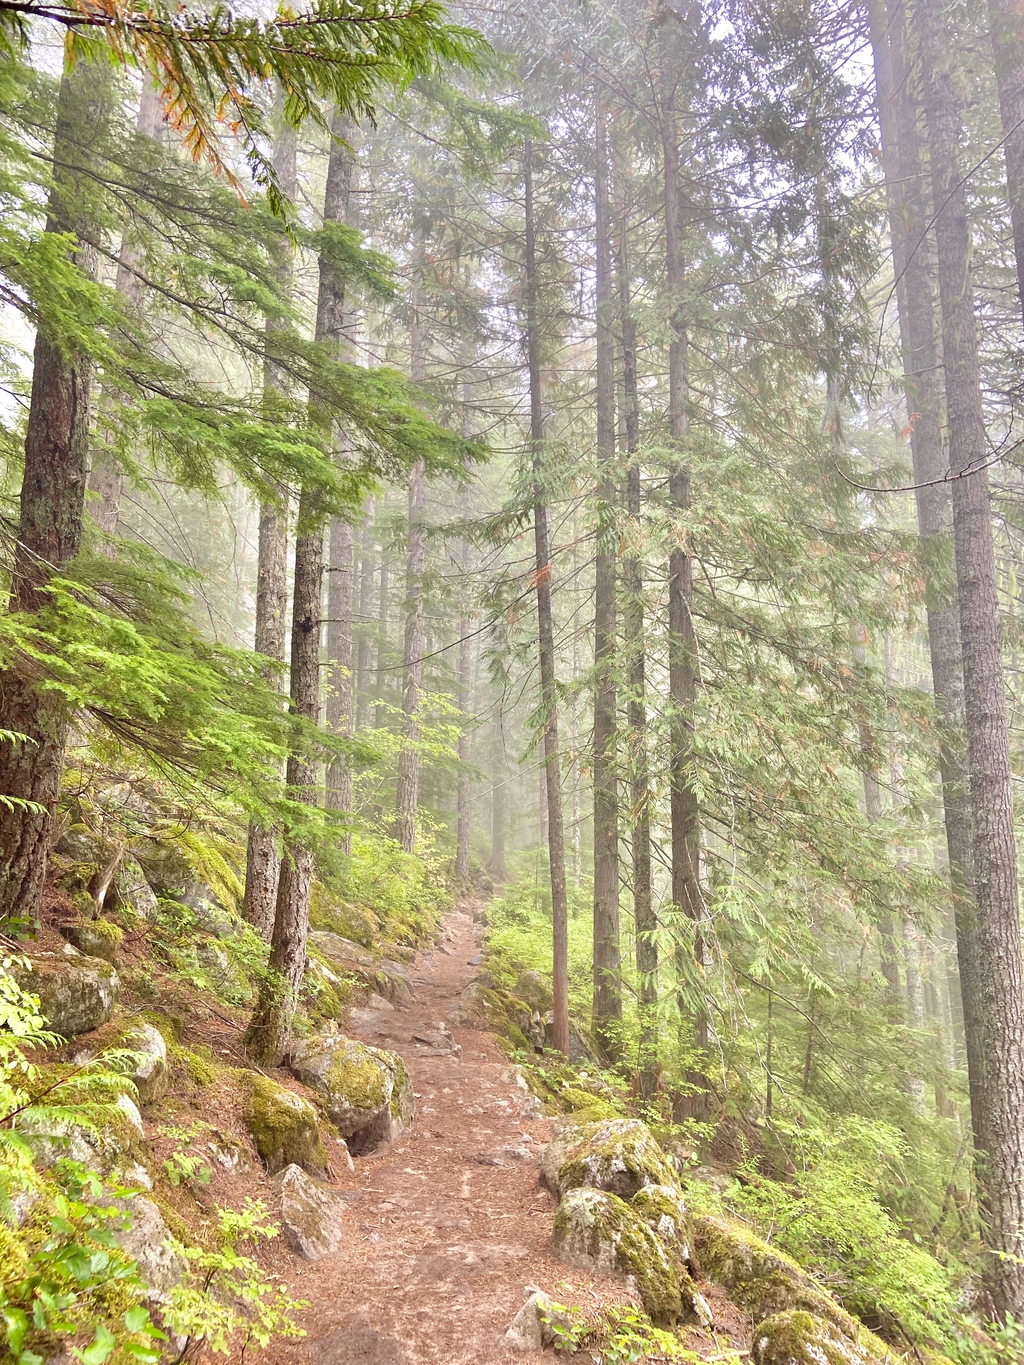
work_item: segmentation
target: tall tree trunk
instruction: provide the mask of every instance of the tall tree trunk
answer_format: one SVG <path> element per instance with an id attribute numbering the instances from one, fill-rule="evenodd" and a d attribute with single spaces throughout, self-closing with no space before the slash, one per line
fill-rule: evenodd
<path id="1" fill-rule="evenodd" d="M 372 523 L 375 503 L 371 497 L 367 507 L 367 519 L 361 538 L 359 608 L 359 630 L 357 639 L 355 680 L 356 696 L 356 729 L 362 729 L 367 725 L 371 649 L 370 618 L 373 602 L 374 568 L 374 535 Z"/>
<path id="2" fill-rule="evenodd" d="M 281 684 L 279 667 L 285 660 L 287 608 L 287 555 L 288 525 L 287 488 L 280 484 L 277 500 L 261 502 L 259 518 L 254 650 L 270 661 L 265 672 L 269 682 L 278 688 Z M 251 821 L 248 829 L 246 867 L 242 914 L 268 942 L 271 938 L 280 876 L 279 831 Z M 289 129 L 282 133 L 275 148 L 275 168 L 284 193 L 293 198 L 297 181 L 297 135 Z M 267 352 L 264 364 L 264 406 L 268 420 L 273 420 L 275 402 L 284 390 L 287 379 L 272 353 L 275 326 L 269 321 L 266 326 Z M 285 292 L 290 289 L 293 271 L 293 257 L 288 243 L 282 240 L 277 268 L 279 282 Z"/>
<path id="3" fill-rule="evenodd" d="M 948 484 L 941 482 L 949 467 L 943 443 L 936 308 L 926 235 L 931 218 L 918 124 L 919 111 L 907 48 L 906 16 L 901 0 L 894 0 L 887 13 L 884 0 L 873 0 L 868 9 L 873 50 L 895 276 L 918 524 L 926 567 L 926 612 L 933 689 L 942 722 L 939 756 L 945 833 L 956 931 L 960 991 L 957 998 L 963 1023 L 972 1113 L 981 1113 L 982 1039 L 974 900 L 973 825 L 963 724 L 963 676 L 958 605 L 948 566 L 952 559 L 952 512 Z"/>
<path id="4" fill-rule="evenodd" d="M 419 767 L 419 727 L 418 712 L 424 652 L 424 603 L 423 582 L 426 552 L 425 503 L 425 475 L 423 463 L 418 462 L 409 483 L 405 616 L 403 644 L 403 742 L 398 761 L 396 804 L 396 824 L 399 841 L 403 849 L 410 852 L 415 849 Z M 413 316 L 410 335 L 410 373 L 414 383 L 422 384 L 427 378 L 427 343 L 424 328 L 424 296 L 422 274 L 425 257 L 423 240 L 417 246 L 417 277 L 413 301 Z"/>
<path id="5" fill-rule="evenodd" d="M 254 1060 L 264 1065 L 279 1065 L 287 1046 L 305 969 L 310 895 L 314 869 L 314 853 L 308 843 L 294 836 L 287 839 L 281 865 L 269 962 L 245 1038 Z M 292 714 L 314 725 L 319 715 L 320 641 L 322 609 L 324 520 L 318 495 L 305 487 L 299 498 L 291 640 L 290 686 Z M 317 804 L 318 761 L 300 740 L 288 758 L 286 780 L 290 799 L 312 806 Z"/>
<path id="6" fill-rule="evenodd" d="M 1020 301 L 1024 308 L 1024 6 L 1020 0 L 989 0 L 988 11 L 1004 143 L 1007 183 Z"/>
<path id="7" fill-rule="evenodd" d="M 390 614 L 390 564 L 387 548 L 382 543 L 380 571 L 378 615 L 378 633 L 376 667 L 376 693 L 377 701 L 374 724 L 378 728 L 383 728 L 387 722 L 387 716 L 384 708 L 387 692 L 388 633 Z"/>
<path id="8" fill-rule="evenodd" d="M 488 869 L 495 881 L 504 882 L 507 876 L 505 861 L 506 805 L 506 792 L 507 772 L 500 718 L 495 722 L 493 740 L 491 811 L 491 849 Z"/>
<path id="9" fill-rule="evenodd" d="M 960 113 L 955 101 L 955 75 L 940 7 L 934 0 L 926 0 L 918 7 L 933 192 L 952 489 L 954 542 L 962 648 L 968 766 L 973 815 L 978 980 L 983 1040 L 979 1122 L 975 1119 L 984 1236 L 989 1253 L 986 1278 L 996 1315 L 1020 1318 L 1024 1309 L 1024 1009 L 1015 836 L 997 590 L 987 471 L 987 454 L 971 271 L 971 228 L 959 153 Z"/>
<path id="10" fill-rule="evenodd" d="M 703 901 L 700 879 L 700 831 L 698 802 L 693 785 L 694 747 L 694 707 L 696 688 L 696 642 L 692 611 L 692 561 L 678 531 L 670 551 L 668 581 L 670 747 L 669 764 L 671 848 L 671 894 L 674 905 L 693 922 L 693 956 L 682 947 L 676 958 L 681 981 L 680 1008 L 684 1018 L 687 1005 L 686 978 L 702 978 L 704 970 Z M 671 336 L 669 351 L 669 434 L 673 455 L 669 470 L 669 503 L 676 517 L 683 521 L 690 506 L 690 477 L 687 459 L 689 428 L 688 334 L 684 300 L 686 270 L 680 177 L 680 152 L 676 98 L 676 61 L 670 52 L 662 109 L 662 126 L 666 270 Z M 709 1039 L 707 1010 L 699 1005 L 693 1017 L 694 1040 L 699 1050 L 707 1049 Z M 700 1113 L 704 1104 L 700 1093 L 687 1098 L 678 1108 L 680 1113 Z M 700 1087 L 703 1078 L 695 1073 L 690 1082 Z M 666 33 L 666 42 L 671 46 L 674 39 Z"/>
<path id="11" fill-rule="evenodd" d="M 629 224 L 624 193 L 618 244 L 619 307 L 622 342 L 622 374 L 625 450 L 627 461 L 627 512 L 630 522 L 628 537 L 632 544 L 623 566 L 624 594 L 624 640 L 628 685 L 627 715 L 629 735 L 633 901 L 638 1010 L 638 1066 L 640 1097 L 646 1103 L 653 1102 L 658 1089 L 659 1047 L 657 1010 L 659 957 L 653 894 L 649 773 L 647 728 L 643 561 L 638 546 L 642 508 L 642 474 L 639 456 L 640 437 L 637 380 L 636 325 L 632 304 L 629 262 Z"/>
<path id="12" fill-rule="evenodd" d="M 423 580 L 426 542 L 424 521 L 425 495 L 424 467 L 421 461 L 413 470 L 408 491 L 408 545 L 406 567 L 405 621 L 403 643 L 403 742 L 398 761 L 396 805 L 396 825 L 399 842 L 405 851 L 411 852 L 415 849 L 419 767 L 419 727 L 418 712 L 424 648 L 423 619 Z"/>
<path id="13" fill-rule="evenodd" d="M 547 801 L 549 868 L 552 910 L 553 970 L 553 1046 L 568 1056 L 569 1045 L 568 974 L 568 923 L 557 706 L 554 634 L 551 592 L 551 557 L 548 524 L 540 354 L 539 285 L 537 268 L 534 208 L 532 143 L 528 138 L 524 150 L 525 208 L 526 337 L 530 395 L 530 436 L 534 493 L 535 571 L 538 619 L 538 644 L 545 786 Z"/>
<path id="14" fill-rule="evenodd" d="M 615 415 L 614 343 L 612 307 L 611 228 L 608 181 L 607 111 L 600 99 L 596 103 L 595 227 L 596 245 L 596 383 L 597 451 L 601 480 L 597 495 L 594 638 L 595 642 L 595 685 L 593 711 L 593 1018 L 595 1038 L 610 1059 L 617 1060 L 621 1052 L 622 992 L 619 922 L 618 800 L 616 744 L 616 531 L 614 507 Z"/>
<path id="15" fill-rule="evenodd" d="M 114 433 L 110 430 L 111 408 L 110 395 L 104 391 L 100 401 L 98 440 L 93 450 L 87 488 L 94 497 L 90 509 L 93 522 L 104 535 L 113 536 L 118 532 L 125 475 L 116 454 Z M 122 232 L 115 283 L 115 287 L 130 314 L 136 314 L 143 298 L 143 284 L 138 270 L 144 253 L 138 235 L 130 218 Z M 162 125 L 162 107 L 157 91 L 151 80 L 143 79 L 136 129 L 138 136 L 155 139 Z"/>
<path id="16" fill-rule="evenodd" d="M 83 525 L 93 368 L 88 356 L 49 334 L 45 319 L 36 334 L 11 605 L 12 611 L 33 612 L 45 605 L 49 578 L 79 552 Z M 55 692 L 39 692 L 15 668 L 0 671 L 0 723 L 25 738 L 0 744 L 0 791 L 19 802 L 36 803 L 0 809 L 0 924 L 37 923 L 50 849 L 53 816 L 58 801 L 70 718 L 66 705 Z M 68 254 L 81 273 L 94 276 L 92 201 L 96 190 L 89 173 L 91 129 L 105 127 L 111 113 L 112 70 L 103 60 L 92 64 L 81 57 L 63 73 L 59 89 L 53 155 L 53 181 L 47 207 L 46 235 L 69 234 L 78 239 Z"/>
<path id="17" fill-rule="evenodd" d="M 347 738 L 352 734 L 353 664 L 352 605 L 353 589 L 353 530 L 347 517 L 334 516 L 330 523 L 326 662 L 330 675 L 325 707 L 326 730 L 333 735 Z M 351 119 L 335 118 L 331 158 L 335 165 L 333 175 L 329 170 L 324 203 L 324 222 L 348 225 L 352 220 L 352 195 L 358 165 L 349 145 L 355 130 Z M 344 285 L 321 260 L 318 319 L 323 315 L 322 341 L 330 347 L 336 359 L 351 359 L 354 318 L 345 304 Z M 326 807 L 335 812 L 348 813 L 352 804 L 352 777 L 348 758 L 337 754 L 328 761 L 326 776 Z M 343 464 L 352 460 L 352 444 L 344 430 L 335 433 L 336 459 Z M 343 853 L 351 853 L 351 833 L 347 828 L 340 837 Z"/>
<path id="18" fill-rule="evenodd" d="M 471 617 L 464 611 L 459 620 L 458 704 L 461 725 L 458 742 L 459 769 L 457 783 L 457 839 L 455 869 L 456 878 L 463 883 L 468 882 L 471 826 L 470 777 L 470 732 L 468 728 L 470 697 L 471 650 L 472 642 L 470 638 Z M 467 567 L 467 548 L 464 543 L 461 558 L 463 572 Z"/>
<path id="19" fill-rule="evenodd" d="M 269 961 L 245 1039 L 256 1060 L 263 1065 L 278 1065 L 289 1041 L 305 968 L 314 857 L 309 841 L 294 832 L 286 840 L 280 873 Z M 300 492 L 297 521 L 290 664 L 291 714 L 315 727 L 320 709 L 320 656 L 323 597 L 325 518 L 320 491 L 305 485 Z M 347 143 L 351 122 L 336 112 L 332 121 L 332 139 L 326 179 L 324 219 L 343 222 L 344 203 L 351 181 L 351 153 Z M 326 347 L 339 348 L 345 333 L 344 282 L 336 276 L 325 256 L 320 258 L 315 340 Z M 318 759 L 299 735 L 288 758 L 286 782 L 291 799 L 312 806 L 317 805 Z M 312 421 L 323 430 L 328 421 L 314 392 L 310 397 Z"/>

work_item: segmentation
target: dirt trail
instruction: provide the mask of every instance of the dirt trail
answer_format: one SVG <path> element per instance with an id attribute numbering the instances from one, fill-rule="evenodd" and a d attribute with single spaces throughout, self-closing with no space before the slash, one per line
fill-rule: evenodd
<path id="1" fill-rule="evenodd" d="M 442 939 L 411 967 L 416 1002 L 351 1033 L 401 1054 L 409 1070 L 417 1098 L 414 1128 L 390 1149 L 356 1161 L 354 1174 L 342 1175 L 335 1185 L 347 1203 L 347 1232 L 341 1250 L 312 1266 L 291 1260 L 277 1266 L 294 1295 L 311 1302 L 299 1319 L 307 1338 L 274 1347 L 274 1365 L 548 1365 L 552 1356 L 508 1351 L 501 1339 L 531 1284 L 580 1307 L 629 1300 L 623 1285 L 568 1269 L 548 1254 L 555 1200 L 538 1186 L 537 1156 L 554 1131 L 551 1119 L 530 1117 L 530 1097 L 519 1088 L 492 1034 L 453 1024 L 449 1016 L 480 968 L 469 963 L 481 949 L 469 906 L 448 917 Z M 433 1032 L 441 1022 L 451 1029 L 463 1054 L 438 1054 L 413 1036 Z M 525 1148 L 535 1155 L 500 1166 L 481 1164 L 476 1158 L 499 1147 Z"/>

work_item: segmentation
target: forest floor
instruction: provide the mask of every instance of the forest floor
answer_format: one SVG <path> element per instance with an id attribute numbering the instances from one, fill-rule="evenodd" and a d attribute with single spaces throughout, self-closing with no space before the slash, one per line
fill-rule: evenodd
<path id="1" fill-rule="evenodd" d="M 417 1096 L 413 1128 L 390 1148 L 356 1161 L 354 1173 L 340 1173 L 333 1186 L 346 1202 L 346 1238 L 337 1252 L 314 1264 L 301 1263 L 278 1244 L 274 1268 L 294 1296 L 310 1303 L 298 1316 L 306 1338 L 270 1347 L 274 1365 L 537 1365 L 553 1356 L 510 1351 L 502 1337 L 533 1285 L 560 1302 L 591 1310 L 600 1305 L 631 1302 L 623 1284 L 567 1268 L 548 1252 L 556 1201 L 538 1183 L 538 1156 L 555 1129 L 552 1118 L 531 1116 L 537 1104 L 521 1089 L 493 1034 L 456 1023 L 461 993 L 479 972 L 480 927 L 474 923 L 471 903 L 449 914 L 437 942 L 410 967 L 416 999 L 408 1008 L 387 1013 L 348 1032 L 403 1056 Z M 686 1346 L 708 1358 L 748 1345 L 749 1321 L 714 1288 L 706 1290 L 722 1329 L 709 1337 L 694 1328 Z M 416 1037 L 436 1035 L 439 1024 L 449 1028 L 462 1052 L 439 1053 Z"/>

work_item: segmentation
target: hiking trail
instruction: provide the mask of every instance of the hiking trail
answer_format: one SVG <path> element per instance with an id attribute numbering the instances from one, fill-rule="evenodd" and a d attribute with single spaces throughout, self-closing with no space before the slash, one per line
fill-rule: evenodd
<path id="1" fill-rule="evenodd" d="M 492 1033 L 455 1023 L 461 994 L 479 973 L 482 927 L 473 921 L 474 903 L 465 903 L 447 916 L 438 939 L 410 967 L 415 1002 L 370 1020 L 364 1010 L 349 1035 L 401 1054 L 417 1095 L 413 1127 L 390 1147 L 356 1160 L 354 1173 L 342 1172 L 332 1185 L 346 1203 L 345 1238 L 338 1251 L 310 1265 L 275 1247 L 274 1267 L 293 1295 L 310 1303 L 297 1317 L 307 1337 L 273 1345 L 273 1365 L 547 1365 L 559 1358 L 551 1353 L 513 1351 L 503 1343 L 504 1332 L 524 1301 L 526 1286 L 541 1288 L 559 1302 L 585 1308 L 632 1301 L 622 1282 L 571 1269 L 551 1256 L 548 1247 L 556 1203 L 538 1183 L 538 1157 L 556 1127 L 551 1117 L 534 1117 L 539 1105 L 521 1086 Z M 741 1341 L 750 1323 L 718 1291 L 706 1289 L 722 1327 L 732 1326 L 734 1335 L 719 1330 L 715 1339 L 694 1329 L 689 1347 L 713 1358 Z M 443 1023 L 462 1052 L 438 1052 L 427 1041 Z"/>

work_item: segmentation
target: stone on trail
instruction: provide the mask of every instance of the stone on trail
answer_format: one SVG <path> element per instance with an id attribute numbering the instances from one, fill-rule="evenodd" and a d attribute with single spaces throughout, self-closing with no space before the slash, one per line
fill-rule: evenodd
<path id="1" fill-rule="evenodd" d="M 557 1258 L 576 1268 L 598 1273 L 612 1273 L 622 1276 L 630 1287 L 640 1294 L 645 1309 L 654 1322 L 661 1325 L 671 1325 L 678 1321 L 683 1311 L 678 1270 L 655 1233 L 629 1205 L 615 1195 L 599 1189 L 575 1188 L 566 1193 L 556 1214 L 551 1248 Z"/>
<path id="2" fill-rule="evenodd" d="M 876 1352 L 871 1346 L 849 1338 L 833 1324 L 811 1313 L 799 1310 L 792 1310 L 773 1315 L 756 1326 L 753 1333 L 751 1355 L 755 1365 L 880 1365 L 883 1360 L 890 1357 L 889 1351 Z"/>
<path id="3" fill-rule="evenodd" d="M 555 1345 L 561 1335 L 558 1329 L 568 1329 L 571 1324 L 568 1313 L 556 1306 L 549 1296 L 539 1290 L 533 1290 L 512 1321 L 503 1338 L 505 1345 L 510 1349 L 520 1351 L 539 1350 Z"/>
<path id="4" fill-rule="evenodd" d="M 253 1074 L 248 1079 L 242 1118 L 269 1173 L 273 1174 L 288 1166 L 298 1166 L 314 1174 L 323 1174 L 329 1169 L 329 1160 L 322 1143 L 316 1110 L 306 1099 L 267 1077 Z"/>
<path id="5" fill-rule="evenodd" d="M 338 1034 L 323 1034 L 293 1043 L 288 1052 L 287 1064 L 297 1079 L 321 1096 L 324 1109 L 353 1154 L 359 1156 L 397 1138 L 412 1122 L 414 1103 L 412 1086 L 402 1059 L 392 1052 L 366 1045 Z"/>
<path id="6" fill-rule="evenodd" d="M 504 1167 L 519 1162 L 531 1161 L 534 1155 L 528 1147 L 511 1145 L 497 1147 L 485 1152 L 478 1153 L 474 1158 L 475 1162 L 482 1165 L 496 1167 Z"/>
<path id="7" fill-rule="evenodd" d="M 316 1261 L 337 1250 L 344 1237 L 344 1204 L 336 1194 L 319 1186 L 298 1165 L 289 1165 L 277 1179 L 280 1196 L 280 1216 L 286 1239 L 290 1247 L 306 1260 Z"/>
<path id="8" fill-rule="evenodd" d="M 112 964 L 104 959 L 80 955 L 71 945 L 67 945 L 60 953 L 40 953 L 31 958 L 29 965 L 12 965 L 11 973 L 24 991 L 38 996 L 42 1015 L 48 1029 L 67 1040 L 98 1028 L 111 1018 L 120 990 L 120 981 Z"/>
<path id="9" fill-rule="evenodd" d="M 605 1119 L 565 1127 L 546 1148 L 542 1157 L 542 1182 L 559 1197 L 570 1190 L 585 1187 L 608 1191 L 627 1201 L 646 1185 L 677 1186 L 676 1175 L 644 1122 L 634 1119 Z"/>

